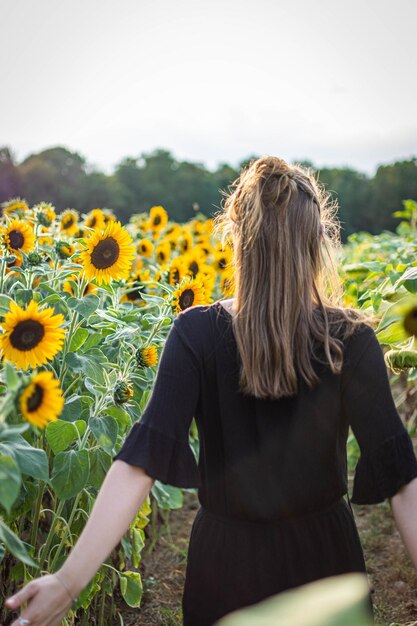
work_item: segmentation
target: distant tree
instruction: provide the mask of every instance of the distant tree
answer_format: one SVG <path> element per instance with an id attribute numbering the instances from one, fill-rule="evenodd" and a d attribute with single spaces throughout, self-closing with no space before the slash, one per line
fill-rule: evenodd
<path id="1" fill-rule="evenodd" d="M 326 191 L 330 192 L 333 197 L 337 202 L 339 207 L 338 213 L 338 217 L 341 227 L 341 235 L 342 241 L 345 241 L 348 235 L 358 230 L 366 230 L 370 232 L 375 232 L 374 227 L 374 217 L 372 209 L 370 205 L 370 182 L 368 177 L 364 174 L 350 168 L 323 168 L 318 171 L 320 181 L 324 184 Z"/>
<path id="2" fill-rule="evenodd" d="M 376 231 L 379 232 L 384 229 L 393 230 L 398 223 L 398 218 L 393 218 L 391 213 L 402 208 L 402 200 L 407 199 L 417 199 L 417 157 L 409 160 L 401 161 L 388 165 L 382 165 L 378 168 L 376 173 L 371 182 L 371 198 L 370 203 Z"/>
<path id="3" fill-rule="evenodd" d="M 22 185 L 18 169 L 16 166 L 13 155 L 7 146 L 0 148 L 0 203 L 14 197 L 18 197 L 22 195 Z"/>
<path id="4" fill-rule="evenodd" d="M 57 209 L 64 209 L 69 206 L 79 209 L 83 209 L 83 202 L 79 195 L 79 189 L 86 176 L 86 163 L 83 157 L 62 147 L 56 147 L 31 155 L 20 164 L 18 169 L 21 177 L 23 193 L 29 202 L 33 204 L 42 201 L 50 202 L 55 205 Z"/>

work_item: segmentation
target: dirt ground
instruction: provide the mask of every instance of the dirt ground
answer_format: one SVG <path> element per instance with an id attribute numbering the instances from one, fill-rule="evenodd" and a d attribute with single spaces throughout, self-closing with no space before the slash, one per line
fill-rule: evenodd
<path id="1" fill-rule="evenodd" d="M 353 505 L 356 521 L 364 550 L 369 578 L 373 594 L 376 622 L 379 626 L 398 625 L 417 626 L 417 575 L 404 548 L 392 518 L 389 501 L 380 504 L 359 506 Z M 145 590 L 141 609 L 132 609 L 126 606 L 121 598 L 117 598 L 117 604 L 121 608 L 126 626 L 181 626 L 181 601 L 185 571 L 188 540 L 198 504 L 196 496 L 191 493 L 186 493 L 184 508 L 170 513 L 172 541 L 163 529 L 155 549 L 151 555 L 145 557 L 140 566 Z"/>

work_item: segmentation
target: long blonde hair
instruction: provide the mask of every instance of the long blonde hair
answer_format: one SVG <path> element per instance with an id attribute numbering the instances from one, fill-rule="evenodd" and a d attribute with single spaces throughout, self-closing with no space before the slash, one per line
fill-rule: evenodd
<path id="1" fill-rule="evenodd" d="M 316 348 L 324 350 L 325 362 L 334 374 L 340 374 L 343 363 L 343 342 L 363 321 L 373 326 L 377 320 L 356 309 L 342 307 L 343 287 L 337 268 L 338 252 L 341 248 L 339 223 L 336 218 L 337 205 L 325 191 L 311 171 L 298 165 L 291 165 L 276 157 L 267 156 L 251 162 L 242 172 L 225 195 L 222 211 L 215 215 L 214 226 L 224 245 L 228 241 L 232 246 L 235 289 L 232 322 L 240 359 L 240 391 L 265 399 L 276 399 L 297 394 L 299 373 L 311 389 L 320 381 L 311 360 L 322 362 Z"/>

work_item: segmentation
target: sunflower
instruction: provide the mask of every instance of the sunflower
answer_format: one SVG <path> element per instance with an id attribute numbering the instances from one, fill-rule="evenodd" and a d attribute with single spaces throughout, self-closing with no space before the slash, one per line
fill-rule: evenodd
<path id="1" fill-rule="evenodd" d="M 205 304 L 205 297 L 204 288 L 201 280 L 199 280 L 187 277 L 180 283 L 171 296 L 171 306 L 174 313 L 178 313 L 192 306 L 201 304 Z"/>
<path id="2" fill-rule="evenodd" d="M 35 235 L 33 229 L 29 223 L 17 218 L 13 218 L 5 227 L 3 231 L 3 241 L 7 249 L 11 252 L 16 254 L 16 252 L 23 252 L 27 254 L 35 248 Z"/>
<path id="3" fill-rule="evenodd" d="M 113 212 L 109 209 L 104 209 L 102 210 L 104 222 L 106 225 L 110 222 L 112 221 L 116 221 L 116 217 Z"/>
<path id="4" fill-rule="evenodd" d="M 230 268 L 223 272 L 220 281 L 220 287 L 222 292 L 225 297 L 233 297 L 235 289 L 234 271 Z"/>
<path id="5" fill-rule="evenodd" d="M 133 398 L 134 394 L 133 387 L 129 381 L 121 379 L 117 380 L 113 390 L 113 399 L 116 404 L 123 404 L 127 402 Z"/>
<path id="6" fill-rule="evenodd" d="M 34 368 L 44 364 L 51 359 L 61 350 L 66 330 L 59 328 L 65 320 L 62 314 L 56 314 L 52 307 L 40 311 L 36 302 L 32 300 L 25 311 L 14 302 L 10 302 L 10 311 L 6 314 L 4 322 L 0 325 L 4 332 L 0 336 L 0 354 L 7 360 L 11 362 L 17 367 L 26 370 L 30 367 Z"/>
<path id="7" fill-rule="evenodd" d="M 45 227 L 49 227 L 53 222 L 56 218 L 56 214 L 55 209 L 51 203 L 42 202 L 32 208 L 35 215 L 37 222 Z"/>
<path id="8" fill-rule="evenodd" d="M 128 232 L 121 226 L 120 222 L 111 221 L 102 232 L 95 231 L 86 241 L 86 249 L 80 253 L 80 260 L 84 267 L 85 273 L 88 279 L 96 279 L 99 285 L 103 283 L 110 283 L 111 279 L 123 279 L 128 278 L 129 273 L 135 253 L 134 245 L 132 243 L 132 239 Z"/>
<path id="9" fill-rule="evenodd" d="M 76 248 L 74 245 L 67 243 L 69 242 L 62 241 L 58 240 L 55 245 L 55 249 L 58 255 L 61 259 L 66 259 L 71 257 L 76 252 Z"/>
<path id="10" fill-rule="evenodd" d="M 105 226 L 105 216 L 102 210 L 97 208 L 89 212 L 86 217 L 85 222 L 85 226 L 92 229 L 97 230 L 102 230 Z"/>
<path id="11" fill-rule="evenodd" d="M 78 222 L 79 216 L 78 212 L 74 209 L 67 209 L 61 214 L 60 219 L 60 230 L 68 235 L 76 235 L 78 232 Z"/>
<path id="12" fill-rule="evenodd" d="M 155 206 L 150 209 L 150 218 L 149 216 L 151 230 L 155 231 L 159 231 L 163 229 L 167 225 L 168 221 L 168 215 L 165 209 L 161 206 Z"/>
<path id="13" fill-rule="evenodd" d="M 165 237 L 176 240 L 180 237 L 182 233 L 182 229 L 180 225 L 177 223 L 172 223 L 165 231 Z"/>
<path id="14" fill-rule="evenodd" d="M 203 264 L 200 268 L 200 270 L 196 277 L 198 279 L 200 279 L 203 284 L 206 298 L 210 296 L 215 286 L 217 275 L 215 270 L 212 266 L 207 264 Z"/>
<path id="15" fill-rule="evenodd" d="M 137 248 L 137 250 L 139 254 L 145 257 L 150 257 L 152 254 L 154 250 L 154 244 L 149 239 L 145 238 L 144 238 L 139 241 Z"/>
<path id="16" fill-rule="evenodd" d="M 182 256 L 184 263 L 186 273 L 195 278 L 204 263 L 204 253 L 197 246 Z"/>
<path id="17" fill-rule="evenodd" d="M 205 257 L 206 259 L 210 253 L 211 255 L 212 249 L 210 242 L 210 238 L 209 235 L 199 235 L 196 239 L 196 243 L 198 248 L 202 251 Z"/>
<path id="18" fill-rule="evenodd" d="M 158 362 L 158 356 L 157 349 L 156 345 L 152 344 L 143 348 L 139 348 L 136 353 L 136 358 L 139 366 L 143 368 L 146 367 L 150 367 L 155 366 Z"/>
<path id="19" fill-rule="evenodd" d="M 40 230 L 42 234 L 38 236 L 38 242 L 39 246 L 53 246 L 54 242 L 53 238 L 47 233 L 49 233 L 49 229 L 43 226 L 42 226 Z"/>
<path id="20" fill-rule="evenodd" d="M 156 257 L 158 261 L 161 265 L 163 265 L 168 262 L 169 259 L 171 254 L 171 247 L 170 242 L 164 239 L 157 245 L 156 250 Z"/>
<path id="21" fill-rule="evenodd" d="M 73 286 L 70 281 L 74 282 L 79 284 L 81 280 L 80 276 L 71 275 L 64 281 L 63 286 L 63 290 L 69 293 L 74 297 L 75 293 Z M 89 282 L 85 287 L 81 297 L 92 294 L 96 293 L 98 288 L 93 282 Z"/>
<path id="22" fill-rule="evenodd" d="M 231 263 L 233 255 L 230 247 L 226 246 L 225 248 L 219 251 L 218 250 L 214 252 L 214 267 L 217 271 L 222 272 L 228 269 L 230 263 Z"/>
<path id="23" fill-rule="evenodd" d="M 24 217 L 25 213 L 29 210 L 29 206 L 26 201 L 20 198 L 13 198 L 6 202 L 2 203 L 3 215 L 7 216 L 10 215 L 15 214 L 19 217 Z"/>
<path id="24" fill-rule="evenodd" d="M 146 304 L 142 297 L 142 294 L 146 293 L 146 287 L 142 284 L 143 280 L 143 272 L 137 272 L 131 279 L 127 284 L 127 289 L 123 295 L 120 301 L 123 302 L 132 302 L 133 304 L 140 305 Z"/>
<path id="25" fill-rule="evenodd" d="M 58 381 L 50 371 L 45 371 L 34 376 L 31 381 L 21 394 L 19 400 L 20 410 L 25 420 L 40 428 L 44 428 L 48 422 L 56 421 L 61 413 L 64 405 L 63 392 Z"/>
<path id="26" fill-rule="evenodd" d="M 180 239 L 180 250 L 182 254 L 184 254 L 191 250 L 193 245 L 193 239 L 192 235 L 188 232 L 184 231 L 181 238 Z"/>
<path id="27" fill-rule="evenodd" d="M 169 266 L 168 273 L 168 281 L 169 285 L 175 286 L 177 284 L 182 280 L 185 275 L 185 270 L 184 263 L 181 257 L 175 257 L 171 262 Z"/>

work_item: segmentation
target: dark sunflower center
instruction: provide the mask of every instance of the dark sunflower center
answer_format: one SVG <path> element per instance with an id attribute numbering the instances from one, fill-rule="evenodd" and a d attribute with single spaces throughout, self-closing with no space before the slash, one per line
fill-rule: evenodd
<path id="1" fill-rule="evenodd" d="M 153 224 L 154 226 L 158 226 L 161 222 L 161 216 L 157 215 L 156 215 L 153 220 Z"/>
<path id="2" fill-rule="evenodd" d="M 180 279 L 179 269 L 175 268 L 172 271 L 172 279 L 174 283 L 178 283 Z"/>
<path id="3" fill-rule="evenodd" d="M 66 218 L 65 217 L 65 222 L 64 224 L 65 228 L 70 228 L 74 223 L 74 217 L 70 216 Z"/>
<path id="4" fill-rule="evenodd" d="M 142 299 L 142 295 L 140 289 L 138 288 L 131 291 L 130 291 L 126 294 L 128 299 L 133 301 Z"/>
<path id="5" fill-rule="evenodd" d="M 404 320 L 404 327 L 407 332 L 410 336 L 413 335 L 417 336 L 417 308 L 413 308 L 405 317 Z"/>
<path id="6" fill-rule="evenodd" d="M 158 255 L 158 257 L 161 262 L 165 261 L 165 253 L 161 251 L 160 251 Z"/>
<path id="7" fill-rule="evenodd" d="M 99 242 L 95 247 L 91 255 L 91 262 L 96 269 L 105 269 L 112 266 L 119 259 L 120 250 L 118 242 L 112 237 L 107 237 L 107 238 Z"/>
<path id="8" fill-rule="evenodd" d="M 32 412 L 37 410 L 42 404 L 44 393 L 44 389 L 40 385 L 36 384 L 33 392 L 27 400 L 27 411 Z"/>
<path id="9" fill-rule="evenodd" d="M 192 289 L 187 289 L 182 292 L 182 293 L 179 298 L 179 302 L 181 310 L 183 310 L 193 305 L 194 297 L 195 297 L 194 293 Z"/>
<path id="10" fill-rule="evenodd" d="M 147 248 L 148 249 L 146 244 L 142 244 L 141 247 L 142 252 L 145 253 L 147 252 Z"/>
<path id="11" fill-rule="evenodd" d="M 199 270 L 199 267 L 197 262 L 196 261 L 192 261 L 189 266 L 189 270 L 191 271 L 194 278 L 195 278 Z"/>
<path id="12" fill-rule="evenodd" d="M 42 324 L 35 320 L 30 319 L 28 320 L 23 320 L 16 325 L 10 336 L 10 341 L 13 347 L 18 350 L 23 351 L 31 350 L 37 346 L 44 336 L 45 330 Z"/>
<path id="13" fill-rule="evenodd" d="M 97 222 L 97 218 L 95 217 L 93 217 L 90 222 L 90 227 L 94 228 Z"/>
<path id="14" fill-rule="evenodd" d="M 220 269 L 224 269 L 226 266 L 227 262 L 225 258 L 224 257 L 219 260 L 219 267 Z"/>
<path id="15" fill-rule="evenodd" d="M 17 230 L 13 230 L 9 232 L 9 234 L 10 246 L 15 249 L 19 249 L 23 246 L 24 242 L 24 237 L 21 231 Z"/>

